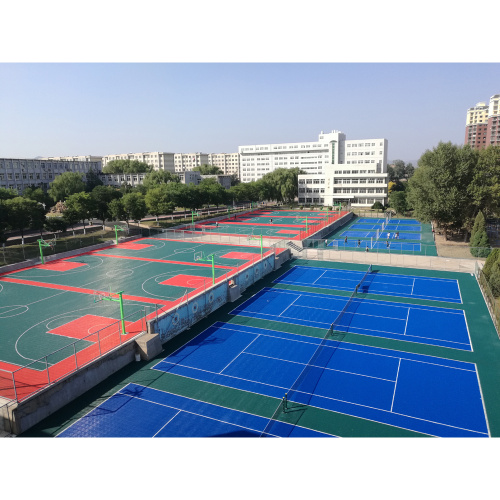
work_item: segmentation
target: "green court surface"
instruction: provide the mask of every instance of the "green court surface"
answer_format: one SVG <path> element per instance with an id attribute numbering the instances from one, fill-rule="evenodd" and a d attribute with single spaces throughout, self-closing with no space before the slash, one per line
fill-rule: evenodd
<path id="1" fill-rule="evenodd" d="M 277 398 L 151 369 L 159 362 L 216 322 L 253 327 L 310 337 L 323 338 L 326 333 L 325 329 L 231 314 L 233 310 L 265 287 L 283 290 L 311 292 L 311 287 L 273 283 L 276 278 L 289 271 L 294 265 L 361 271 L 366 272 L 366 266 L 362 265 L 296 259 L 283 265 L 281 269 L 267 276 L 248 289 L 238 301 L 225 305 L 164 345 L 164 351 L 155 359 L 129 365 L 25 433 L 25 437 L 40 436 L 55 436 L 87 414 L 128 384 L 132 383 L 254 415 L 271 418 L 280 402 Z M 500 342 L 474 276 L 469 274 L 376 266 L 375 272 L 404 276 L 408 275 L 432 278 L 444 278 L 458 281 L 463 304 L 453 304 L 405 297 L 365 294 L 363 298 L 424 306 L 436 306 L 465 311 L 472 347 L 471 352 L 451 348 L 346 332 L 340 341 L 352 345 L 367 346 L 401 352 L 447 359 L 452 361 L 470 363 L 476 367 L 489 433 L 493 437 L 500 437 L 500 391 L 498 383 L 500 376 Z M 284 418 L 291 424 L 341 437 L 424 437 L 428 435 L 392 425 L 312 406 L 304 406 L 298 411 L 287 414 Z M 349 296 L 351 292 L 329 288 L 318 290 L 323 294 Z"/>
<path id="2" fill-rule="evenodd" d="M 75 367 L 61 365 L 73 356 L 80 366 L 99 355 L 99 351 L 112 349 L 122 341 L 145 330 L 146 320 L 177 305 L 183 300 L 230 276 L 261 258 L 261 246 L 251 246 L 162 240 L 145 238 L 97 250 L 0 275 L 0 392 L 0 396 L 13 398 L 12 372 L 28 366 L 22 382 L 25 396 L 31 392 L 26 387 L 31 376 L 39 385 L 44 383 L 41 373 L 48 370 L 52 381 Z M 123 291 L 124 324 L 120 323 L 121 315 L 118 300 L 100 300 L 103 294 L 115 294 Z M 198 259 L 214 255 L 213 270 L 211 261 Z M 262 250 L 264 257 L 270 253 L 265 246 Z"/>
<path id="3" fill-rule="evenodd" d="M 258 210 L 242 215 L 231 215 L 216 222 L 196 223 L 194 227 L 196 231 L 203 231 L 209 233 L 224 235 L 250 235 L 274 238 L 298 240 L 308 237 L 347 213 L 347 212 L 320 211 Z M 184 230 L 193 230 L 193 225 L 184 226 Z"/>

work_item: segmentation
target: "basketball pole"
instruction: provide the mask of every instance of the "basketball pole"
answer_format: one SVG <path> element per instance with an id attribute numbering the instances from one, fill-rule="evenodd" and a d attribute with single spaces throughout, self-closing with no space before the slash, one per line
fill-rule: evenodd
<path id="1" fill-rule="evenodd" d="M 44 264 L 45 262 L 44 263 L 43 247 L 51 247 L 51 244 L 50 244 L 44 241 L 46 240 L 41 239 L 37 240 L 37 241 L 39 245 L 39 248 L 41 260 L 41 264 Z"/>
<path id="2" fill-rule="evenodd" d="M 212 278 L 213 286 L 215 283 L 215 275 L 214 258 L 214 254 L 212 254 L 204 258 L 203 256 L 197 260 L 211 262 L 212 268 Z"/>
<path id="3" fill-rule="evenodd" d="M 118 245 L 118 231 L 124 231 L 124 229 L 119 225 L 114 225 L 115 235 L 115 244 Z"/>
<path id="4" fill-rule="evenodd" d="M 116 298 L 110 296 L 106 296 L 102 295 L 101 298 L 103 300 L 107 300 L 112 301 L 119 302 L 120 310 L 121 327 L 122 331 L 122 335 L 126 335 L 124 317 L 123 299 L 122 297 L 123 291 L 119 291 L 121 292 L 117 292 L 114 294 L 119 296 Z"/>

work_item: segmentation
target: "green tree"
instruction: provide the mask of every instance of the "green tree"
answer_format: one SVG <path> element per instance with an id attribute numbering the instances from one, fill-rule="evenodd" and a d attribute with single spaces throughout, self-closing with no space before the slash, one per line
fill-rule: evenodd
<path id="1" fill-rule="evenodd" d="M 143 195 L 139 193 L 133 192 L 134 193 L 129 193 L 123 196 L 122 200 L 123 207 L 125 214 L 127 225 L 129 225 L 129 220 L 141 220 L 147 213 L 147 208 L 145 200 Z"/>
<path id="2" fill-rule="evenodd" d="M 81 220 L 84 228 L 84 234 L 86 234 L 86 219 L 91 218 L 92 213 L 95 209 L 95 203 L 90 193 L 81 192 L 83 193 L 76 193 L 69 196 L 66 200 L 66 207 L 65 216 L 67 212 L 69 212 L 68 217 L 72 219 Z"/>
<path id="3" fill-rule="evenodd" d="M 384 210 L 384 206 L 380 201 L 376 201 L 371 207 L 372 209 L 377 210 Z"/>
<path id="4" fill-rule="evenodd" d="M 85 190 L 87 192 L 92 192 L 95 187 L 99 186 L 103 186 L 104 184 L 101 178 L 101 177 L 97 171 L 93 169 L 91 169 L 86 173 Z"/>
<path id="5" fill-rule="evenodd" d="M 102 172 L 106 174 L 116 174 L 141 173 L 147 173 L 152 171 L 154 168 L 146 163 L 135 160 L 111 160 L 104 168 L 103 166 Z"/>
<path id="6" fill-rule="evenodd" d="M 404 191 L 396 191 L 390 194 L 390 205 L 397 213 L 404 214 L 408 209 L 407 203 L 406 192 Z"/>
<path id="7" fill-rule="evenodd" d="M 22 239 L 22 243 L 24 246 L 24 231 L 28 228 L 34 228 L 42 230 L 45 219 L 45 211 L 36 201 L 23 198 L 19 196 L 5 201 L 4 204 L 7 209 L 9 216 L 9 224 L 11 227 L 20 231 Z"/>
<path id="8" fill-rule="evenodd" d="M 127 214 L 126 213 L 123 203 L 122 198 L 114 198 L 109 204 L 109 210 L 111 217 L 114 221 L 120 221 L 125 220 Z M 128 226 L 128 220 L 127 223 Z"/>
<path id="9" fill-rule="evenodd" d="M 482 212 L 480 210 L 475 219 L 474 225 L 471 232 L 471 240 L 473 239 L 476 233 L 486 231 L 486 221 L 484 216 Z"/>
<path id="10" fill-rule="evenodd" d="M 62 217 L 47 217 L 45 222 L 44 227 L 47 231 L 52 232 L 54 233 L 59 231 L 63 232 L 66 231 L 68 224 L 66 220 Z"/>
<path id="11" fill-rule="evenodd" d="M 493 294 L 496 298 L 500 297 L 500 266 L 498 261 L 493 264 L 490 277 L 489 284 Z"/>
<path id="12" fill-rule="evenodd" d="M 145 176 L 142 184 L 147 190 L 158 186 L 162 184 L 167 184 L 171 182 L 180 182 L 178 176 L 168 171 L 162 170 L 156 170 L 149 173 Z"/>
<path id="13" fill-rule="evenodd" d="M 490 279 L 492 269 L 493 265 L 494 264 L 500 260 L 500 249 L 496 248 L 492 250 L 492 251 L 488 256 L 486 260 L 482 270 L 483 274 L 487 281 L 491 280 Z"/>
<path id="14" fill-rule="evenodd" d="M 468 188 L 471 203 L 478 209 L 482 210 L 487 214 L 498 213 L 500 210 L 500 146 L 490 146 L 478 152 L 478 159 L 473 178 L 471 183 Z"/>
<path id="15" fill-rule="evenodd" d="M 6 231 L 11 227 L 10 222 L 11 218 L 10 216 L 9 205 L 4 202 L 6 201 L 15 198 L 18 196 L 14 190 L 10 189 L 0 188 L 0 243 L 5 243 L 7 239 Z"/>
<path id="16" fill-rule="evenodd" d="M 95 217 L 101 220 L 103 225 L 105 224 L 105 220 L 111 217 L 111 214 L 109 206 L 112 200 L 116 199 L 121 198 L 122 195 L 120 191 L 110 186 L 95 186 L 90 195 L 94 202 L 93 206 L 92 217 Z"/>
<path id="17" fill-rule="evenodd" d="M 221 203 L 222 204 L 226 203 L 228 199 L 227 190 L 213 178 L 207 178 L 200 182 L 198 189 L 200 193 L 200 199 L 202 199 L 205 204 L 214 204 L 218 207 Z"/>
<path id="18" fill-rule="evenodd" d="M 63 174 L 59 175 L 50 183 L 49 194 L 55 202 L 66 200 L 67 197 L 73 194 L 85 191 L 85 184 L 82 179 L 82 175 L 76 172 L 64 172 Z"/>
<path id="19" fill-rule="evenodd" d="M 223 172 L 219 167 L 211 165 L 203 164 L 204 165 L 194 167 L 193 170 L 195 171 L 199 171 L 201 175 L 218 175 L 223 174 Z"/>
<path id="20" fill-rule="evenodd" d="M 166 184 L 162 184 L 157 187 L 151 188 L 147 191 L 145 196 L 145 200 L 148 212 L 156 217 L 157 222 L 159 215 L 163 215 L 171 213 L 175 208 L 175 204 L 169 197 L 169 193 L 167 189 Z"/>
<path id="21" fill-rule="evenodd" d="M 473 220 L 473 216 L 477 210 L 470 202 L 468 188 L 472 181 L 477 163 L 478 152 L 469 147 L 462 147 L 448 143 L 440 143 L 432 151 L 428 150 L 422 155 L 419 161 L 419 167 L 408 181 L 407 196 L 407 202 L 413 209 L 414 216 L 424 222 L 435 221 L 446 230 L 450 227 L 469 230 Z"/>

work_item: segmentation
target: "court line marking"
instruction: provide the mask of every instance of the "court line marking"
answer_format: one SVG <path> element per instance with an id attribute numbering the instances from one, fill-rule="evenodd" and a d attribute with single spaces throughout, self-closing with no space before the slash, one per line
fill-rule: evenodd
<path id="1" fill-rule="evenodd" d="M 221 408 L 239 413 L 253 417 L 262 419 L 267 422 L 269 419 L 268 417 L 264 417 L 260 415 L 253 414 L 249 412 L 228 407 L 224 406 L 218 404 L 196 399 L 195 398 L 176 394 L 169 391 L 165 391 L 151 387 L 145 386 L 141 384 L 133 383 L 129 383 L 121 389 L 112 395 L 120 394 L 124 395 L 128 395 L 122 392 L 121 392 L 124 388 L 132 384 L 140 387 L 144 387 L 150 390 L 163 393 L 169 394 L 174 396 L 192 401 L 206 405 Z M 293 425 L 293 427 L 298 427 L 316 432 L 330 436 L 338 437 L 338 436 L 314 429 L 309 428 L 299 425 Z M 246 391 L 242 389 L 236 389 L 249 393 L 267 397 L 273 397 L 271 396 L 266 396 L 262 394 L 258 393 L 254 393 L 250 391 Z M 222 422 L 237 426 L 239 425 L 231 422 L 221 421 Z M 186 413 L 191 413 L 198 416 L 198 414 L 181 409 L 178 410 L 182 411 L 186 411 Z M 238 426 L 245 429 L 254 430 L 247 427 Z M 190 378 L 183 375 L 176 375 L 180 377 Z M 218 384 L 213 384 L 222 387 L 228 387 Z M 292 425 L 285 422 L 280 422 L 290 426 Z M 263 432 L 259 430 L 255 430 L 257 432 Z M 163 403 L 156 403 L 161 405 Z M 171 408 L 179 409 L 175 407 Z M 203 417 L 205 415 L 199 415 Z M 193 379 L 198 381 L 198 379 Z M 265 425 L 263 429 L 265 429 Z"/>
<path id="2" fill-rule="evenodd" d="M 322 329 L 328 328 L 328 323 L 322 323 L 300 318 L 284 316 L 275 316 L 264 313 L 250 311 L 249 315 L 247 312 L 246 317 L 257 317 L 257 319 L 266 319 L 258 316 L 268 316 L 272 318 L 282 318 L 294 320 L 299 320 L 306 323 L 311 323 L 311 325 L 304 325 L 298 324 L 301 326 L 311 326 Z M 338 326 L 345 327 L 347 328 L 346 333 L 360 334 L 370 336 L 378 336 L 363 332 L 371 332 L 392 335 L 404 335 L 404 333 L 381 330 L 379 330 L 372 328 L 371 329 L 360 327 L 351 327 L 348 325 L 343 325 L 341 321 Z M 454 344 L 460 346 L 462 345 L 469 346 L 469 344 L 433 337 L 428 337 L 413 334 L 413 335 L 407 337 L 409 338 L 434 340 L 440 342 L 452 344 L 452 346 L 444 346 L 437 344 L 441 347 L 453 347 Z M 424 342 L 416 342 L 419 343 L 423 343 L 429 345 L 437 345 L 435 344 L 428 344 Z M 394 340 L 410 341 L 412 340 L 399 339 Z M 244 311 L 238 313 L 245 316 Z M 354 315 L 358 313 L 345 313 Z M 313 323 L 323 326 L 315 326 Z M 472 345 L 470 352 L 472 352 Z M 301 307 L 300 305 L 295 307 Z M 402 318 L 400 321 L 404 321 Z M 290 324 L 289 322 L 285 321 L 285 322 Z M 297 324 L 296 322 L 291 324 Z M 251 314 L 256 316 L 250 315 Z"/>
<path id="3" fill-rule="evenodd" d="M 477 378 L 478 385 L 480 392 L 481 400 L 487 428 L 488 432 L 488 436 L 491 437 L 491 433 L 489 423 L 488 416 L 485 405 L 485 400 L 483 394 L 482 387 L 480 381 L 479 372 L 477 368 L 477 364 L 475 362 L 474 364 L 476 369 L 475 370 Z"/>
<path id="4" fill-rule="evenodd" d="M 284 359 L 266 355 L 248 352 L 246 352 L 243 354 L 279 361 L 285 361 L 286 363 L 297 364 L 303 366 L 304 368 L 309 365 L 318 368 L 332 372 L 337 372 L 362 377 L 393 383 L 396 381 L 394 380 L 388 379 L 371 375 L 364 374 L 350 371 L 342 370 L 335 368 L 329 368 L 328 366 L 324 366 L 313 364 L 310 365 L 306 362 L 302 362 Z M 327 346 L 331 349 L 335 350 L 338 348 L 331 346 Z M 325 345 L 321 348 L 324 349 Z"/>
<path id="5" fill-rule="evenodd" d="M 286 341 L 291 341 L 301 343 L 306 343 L 318 347 L 322 340 L 320 337 L 304 336 L 294 333 L 290 333 L 272 329 L 256 327 L 252 327 L 231 323 L 215 322 L 212 326 L 218 329 L 224 329 L 233 331 L 239 333 L 251 333 L 265 337 L 269 337 Z M 404 351 L 397 351 L 393 349 L 368 346 L 362 346 L 371 350 L 368 351 L 361 349 L 359 345 L 343 341 L 327 340 L 327 343 L 341 343 L 335 349 L 347 350 L 360 353 L 397 359 L 401 359 L 461 370 L 470 372 L 476 369 L 467 369 L 440 363 L 396 355 L 382 354 L 379 352 L 372 352 L 371 349 L 382 351 L 387 351 L 427 358 L 435 358 L 442 361 L 448 359 L 426 354 L 405 353 Z M 291 339 L 283 337 L 265 334 L 266 331 L 279 333 L 297 337 L 296 339 Z M 474 363 L 463 361 L 457 361 L 461 364 L 471 365 L 475 367 Z M 260 333 L 244 330 L 249 328 L 259 330 Z M 239 326 L 241 329 L 233 328 L 226 325 Z M 185 346 L 182 346 L 171 354 L 172 355 Z M 318 342 L 311 342 L 315 338 Z M 344 347 L 346 346 L 356 346 L 354 347 Z"/>
<path id="6" fill-rule="evenodd" d="M 325 396 L 321 396 L 303 392 L 303 391 L 295 390 L 300 393 L 318 398 L 322 398 L 347 404 L 362 408 L 367 408 L 373 410 L 400 416 L 413 420 L 427 422 L 440 426 L 471 432 L 476 434 L 487 435 L 483 432 L 442 423 L 396 412 L 390 412 L 387 410 L 362 404 Z M 348 413 L 337 410 L 332 410 L 314 405 L 308 404 L 308 406 L 323 410 L 342 414 L 366 420 L 384 424 L 386 425 L 436 437 L 440 437 L 439 436 L 416 430 L 408 427 L 404 427 L 379 420 L 374 420 L 352 413 Z M 276 386 L 252 380 L 248 380 L 228 375 L 222 375 L 224 376 L 238 380 L 242 380 L 260 384 L 276 388 L 281 390 L 285 389 L 280 386 Z M 239 388 L 237 390 L 253 394 L 263 395 L 263 394 Z M 174 374 L 177 376 L 193 380 L 193 378 L 184 375 Z M 221 387 L 231 387 L 217 383 L 210 382 Z M 156 371 L 164 371 L 158 369 Z M 270 398 L 274 396 L 266 396 Z"/>
<path id="7" fill-rule="evenodd" d="M 391 407 L 390 411 L 392 412 L 393 411 L 393 407 L 395 396 L 397 385 L 397 384 L 399 373 L 401 363 L 401 359 L 400 357 L 397 370 L 396 379 L 394 385 L 394 389 L 393 396 L 392 400 Z"/>
<path id="8" fill-rule="evenodd" d="M 406 335 L 407 328 L 408 324 L 409 316 L 411 308 L 408 308 L 408 312 L 405 324 L 405 327 L 403 335 Z"/>
<path id="9" fill-rule="evenodd" d="M 416 304 L 399 303 L 391 302 L 386 300 L 370 299 L 354 299 L 354 302 L 362 302 L 377 305 L 384 304 L 396 308 L 402 308 L 410 306 L 415 309 L 419 309 L 429 311 L 439 311 L 448 312 L 451 314 L 464 314 L 463 309 L 456 309 L 448 307 Z M 304 296 L 309 296 L 313 298 L 321 298 L 333 300 L 342 299 L 349 300 L 344 296 L 300 291 L 277 288 L 264 287 L 253 295 L 252 297 L 260 293 L 261 295 L 265 293 L 288 294 L 292 295 L 297 294 Z M 241 306 L 250 299 L 247 299 Z"/>
<path id="10" fill-rule="evenodd" d="M 296 299 L 294 299 L 292 303 L 291 303 L 283 310 L 282 311 L 279 315 L 281 318 L 281 315 L 295 303 L 300 297 L 299 295 Z"/>
<path id="11" fill-rule="evenodd" d="M 167 420 L 167 422 L 152 436 L 150 437 L 155 438 L 158 434 L 160 432 L 167 426 L 171 423 L 174 418 L 181 413 L 181 410 L 178 410 L 171 418 Z M 131 396 L 127 394 L 123 394 L 121 395 L 128 396 L 132 399 L 143 399 L 133 396 Z M 167 405 L 160 405 L 169 408 L 171 408 L 171 407 Z M 151 401 L 145 400 L 143 400 L 149 403 L 153 403 Z M 176 409 L 174 408 L 172 408 L 172 409 Z"/>
<path id="12" fill-rule="evenodd" d="M 253 339 L 240 351 L 238 355 L 237 355 L 223 368 L 218 373 L 220 374 L 230 365 L 242 354 L 246 352 L 244 351 L 253 343 L 257 340 L 258 336 L 258 335 Z"/>

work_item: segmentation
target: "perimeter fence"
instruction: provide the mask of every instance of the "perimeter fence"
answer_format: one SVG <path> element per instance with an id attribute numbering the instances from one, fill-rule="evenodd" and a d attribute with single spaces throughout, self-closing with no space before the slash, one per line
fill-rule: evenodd
<path id="1" fill-rule="evenodd" d="M 100 230 L 85 234 L 78 234 L 67 236 L 60 236 L 56 233 L 53 238 L 48 239 L 44 241 L 54 241 L 55 245 L 53 249 L 49 250 L 44 248 L 44 256 L 51 256 L 57 254 L 80 249 L 109 241 L 110 242 L 115 241 L 115 230 Z M 0 267 L 2 266 L 39 258 L 40 256 L 40 250 L 37 242 L 33 242 L 22 245 L 1 246 L 0 251 Z M 141 236 L 141 229 L 137 227 L 130 227 L 128 231 L 117 233 L 120 239 L 126 234 L 128 236 Z"/>
<path id="2" fill-rule="evenodd" d="M 484 298 L 489 311 L 496 330 L 500 339 L 500 308 L 497 301 L 485 276 L 481 267 L 476 263 L 475 269 L 474 273 Z"/>
<path id="3" fill-rule="evenodd" d="M 146 330 L 148 317 L 154 316 L 158 309 L 153 305 L 142 306 L 123 317 L 132 332 L 122 335 L 122 323 L 120 319 L 86 336 L 76 340 L 61 348 L 37 359 L 26 365 L 10 371 L 0 368 L 0 397 L 11 400 L 21 401 L 49 387 L 62 379 L 100 358 L 123 344 L 132 340 Z"/>

